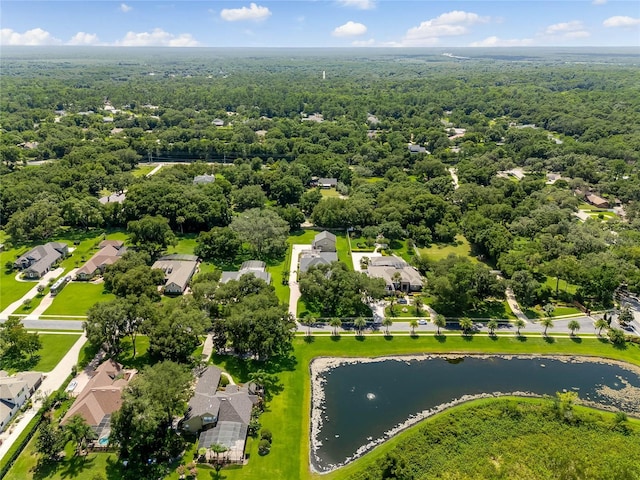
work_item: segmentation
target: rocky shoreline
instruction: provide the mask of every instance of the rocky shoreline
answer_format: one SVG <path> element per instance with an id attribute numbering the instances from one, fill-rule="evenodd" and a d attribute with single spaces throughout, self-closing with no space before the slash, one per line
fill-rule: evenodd
<path id="1" fill-rule="evenodd" d="M 310 450 L 310 468 L 315 473 L 326 474 L 355 460 L 385 441 L 421 421 L 456 405 L 482 398 L 495 398 L 503 396 L 542 397 L 541 395 L 530 392 L 515 391 L 511 392 L 495 392 L 472 395 L 466 395 L 448 402 L 412 415 L 405 421 L 395 426 L 379 437 L 358 448 L 354 454 L 339 464 L 331 464 L 326 467 L 319 467 L 321 461 L 318 452 L 323 442 L 319 439 L 325 416 L 325 398 L 324 387 L 327 375 L 334 369 L 347 364 L 376 363 L 390 361 L 407 362 L 438 359 L 455 360 L 464 357 L 472 357 L 482 359 L 496 358 L 507 359 L 547 359 L 570 363 L 593 363 L 615 365 L 640 376 L 640 367 L 620 361 L 595 357 L 568 355 L 529 355 L 489 354 L 450 353 L 446 354 L 425 354 L 401 355 L 366 358 L 317 357 L 309 364 L 312 393 L 311 399 Z M 599 389 L 599 393 L 614 400 L 636 415 L 640 415 L 640 389 L 629 384 L 621 379 L 622 389 L 616 390 L 604 385 Z M 580 403 L 605 410 L 607 406 L 581 398 Z"/>

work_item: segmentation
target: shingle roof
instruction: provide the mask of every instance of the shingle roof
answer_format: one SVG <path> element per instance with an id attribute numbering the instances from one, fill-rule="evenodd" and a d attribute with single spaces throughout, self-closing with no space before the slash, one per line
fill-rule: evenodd
<path id="1" fill-rule="evenodd" d="M 330 264 L 335 261 L 338 261 L 337 252 L 304 252 L 300 257 L 300 264 L 299 266 L 300 272 L 307 272 L 310 267 L 322 264 Z"/>
<path id="2" fill-rule="evenodd" d="M 317 234 L 314 238 L 314 243 L 320 240 L 327 239 L 332 240 L 330 241 L 336 242 L 336 235 L 332 234 L 332 233 L 325 230 Z"/>

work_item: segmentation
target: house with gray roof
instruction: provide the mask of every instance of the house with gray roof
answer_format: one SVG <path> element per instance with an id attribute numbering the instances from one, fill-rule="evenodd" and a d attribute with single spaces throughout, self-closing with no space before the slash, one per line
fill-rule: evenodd
<path id="1" fill-rule="evenodd" d="M 312 244 L 312 248 L 319 251 L 324 252 L 336 252 L 336 240 L 337 240 L 335 235 L 325 230 L 317 234 L 314 238 Z"/>
<path id="2" fill-rule="evenodd" d="M 338 182 L 337 178 L 318 178 L 317 183 L 318 187 L 325 189 L 336 188 Z"/>
<path id="3" fill-rule="evenodd" d="M 254 387 L 251 383 L 240 387 L 236 385 L 229 385 L 223 390 L 218 390 L 222 371 L 214 366 L 208 366 L 197 379 L 193 395 L 188 404 L 188 412 L 180 423 L 180 427 L 187 432 L 196 433 L 200 432 L 198 444 L 198 449 L 203 448 L 209 449 L 214 444 L 224 445 L 228 449 L 225 455 L 232 462 L 243 462 L 245 444 L 253 406 L 259 403 L 259 397 L 255 394 Z"/>
<path id="4" fill-rule="evenodd" d="M 271 281 L 271 275 L 266 270 L 266 263 L 262 261 L 245 261 L 237 272 L 229 271 L 231 272 L 222 272 L 220 283 L 226 283 L 232 280 L 238 281 L 244 275 L 249 274 L 263 280 L 269 285 Z"/>
<path id="5" fill-rule="evenodd" d="M 338 261 L 337 252 L 324 252 L 317 250 L 310 250 L 301 253 L 299 263 L 299 269 L 300 273 L 306 272 L 313 266 L 325 264 L 330 264 L 334 262 Z"/>
<path id="6" fill-rule="evenodd" d="M 152 268 L 163 270 L 165 277 L 164 292 L 167 294 L 179 295 L 184 293 L 187 288 L 190 281 L 197 269 L 198 265 L 198 257 L 193 255 L 177 254 L 164 256 L 158 259 L 152 266 Z"/>
<path id="7" fill-rule="evenodd" d="M 215 176 L 213 175 L 203 174 L 205 175 L 199 175 L 195 176 L 193 180 L 193 184 L 205 184 L 214 183 L 215 181 Z"/>
<path id="8" fill-rule="evenodd" d="M 6 371 L 0 371 L 0 432 L 4 430 L 10 421 L 42 383 L 43 375 L 38 372 L 21 372 L 9 377 Z"/>
<path id="9" fill-rule="evenodd" d="M 416 268 L 410 265 L 401 258 L 394 256 L 384 256 L 380 257 L 374 257 L 370 258 L 367 268 L 367 273 L 370 277 L 377 278 L 381 278 L 386 282 L 386 287 L 387 292 L 400 291 L 408 293 L 420 291 L 423 286 L 423 280 Z"/>
<path id="10" fill-rule="evenodd" d="M 46 244 L 37 246 L 18 258 L 14 263 L 14 267 L 23 271 L 26 278 L 36 279 L 40 278 L 52 269 L 53 265 L 68 255 L 68 248 L 67 244 L 59 242 L 50 242 Z"/>

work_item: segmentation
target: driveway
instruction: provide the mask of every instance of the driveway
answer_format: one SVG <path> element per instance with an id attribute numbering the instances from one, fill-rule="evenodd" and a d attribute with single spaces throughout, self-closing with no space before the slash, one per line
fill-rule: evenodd
<path id="1" fill-rule="evenodd" d="M 30 320 L 34 320 L 38 319 L 41 314 L 43 314 L 46 310 L 53 302 L 55 298 L 51 293 L 48 293 L 41 301 L 39 305 L 29 314 L 27 315 L 26 319 Z M 73 278 L 78 268 L 74 268 L 68 272 L 65 276 L 70 276 Z"/>
<path id="2" fill-rule="evenodd" d="M 297 304 L 301 295 L 297 279 L 298 264 L 300 255 L 303 251 L 312 249 L 310 244 L 294 244 L 292 247 L 291 260 L 289 274 L 289 285 L 290 289 L 289 308 L 289 312 L 297 322 Z"/>
<path id="3" fill-rule="evenodd" d="M 22 297 L 11 304 L 0 313 L 0 321 L 5 320 L 23 305 L 23 302 L 27 299 L 31 298 L 31 299 L 35 298 L 38 293 L 38 286 L 42 285 L 46 287 L 50 279 L 55 279 L 64 273 L 64 268 L 61 267 L 46 273 L 38 282 L 34 284 L 34 287 L 25 294 Z"/>
<path id="4" fill-rule="evenodd" d="M 10 448 L 27 426 L 30 421 L 34 418 L 42 404 L 41 398 L 45 398 L 61 387 L 71 372 L 73 366 L 77 364 L 80 352 L 87 339 L 84 332 L 54 369 L 47 374 L 41 385 L 36 391 L 32 397 L 33 401 L 32 407 L 26 412 L 18 422 L 13 423 L 9 429 L 1 434 L 2 443 L 0 446 L 0 459 L 4 457 Z"/>
<path id="5" fill-rule="evenodd" d="M 351 255 L 354 269 L 356 272 L 360 272 L 365 271 L 361 267 L 360 263 L 362 258 L 367 257 L 367 258 L 380 257 L 383 255 L 376 251 L 372 252 L 352 252 Z"/>
<path id="6" fill-rule="evenodd" d="M 507 302 L 512 311 L 517 318 L 522 320 L 526 323 L 529 323 L 530 321 L 526 315 L 522 311 L 516 299 L 513 291 L 510 287 L 505 290 L 505 294 Z"/>

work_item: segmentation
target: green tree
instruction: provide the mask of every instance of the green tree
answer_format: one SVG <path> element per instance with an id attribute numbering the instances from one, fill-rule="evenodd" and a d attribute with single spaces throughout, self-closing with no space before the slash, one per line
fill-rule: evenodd
<path id="1" fill-rule="evenodd" d="M 618 323 L 623 326 L 626 326 L 631 323 L 634 319 L 633 314 L 629 306 L 625 305 L 621 310 L 619 315 L 618 318 Z"/>
<path id="2" fill-rule="evenodd" d="M 362 336 L 364 328 L 366 327 L 366 320 L 362 317 L 357 317 L 354 321 L 354 326 L 356 329 L 358 333 L 358 335 Z"/>
<path id="3" fill-rule="evenodd" d="M 545 316 L 547 317 L 543 317 L 540 321 L 540 324 L 545 327 L 545 329 L 543 335 L 546 336 L 548 328 L 553 328 L 554 324 L 552 317 L 548 316 Z"/>
<path id="4" fill-rule="evenodd" d="M 242 244 L 236 232 L 227 227 L 215 227 L 207 232 L 201 232 L 196 240 L 197 244 L 194 250 L 194 254 L 204 259 L 231 263 L 241 250 Z"/>
<path id="5" fill-rule="evenodd" d="M 235 217 L 231 223 L 230 228 L 237 233 L 241 241 L 248 243 L 251 247 L 255 255 L 259 258 L 267 258 L 276 257 L 283 254 L 286 250 L 289 227 L 288 223 L 279 216 L 272 210 L 268 210 L 250 209 Z"/>
<path id="6" fill-rule="evenodd" d="M 5 226 L 5 230 L 15 242 L 20 242 L 28 240 L 43 240 L 52 237 L 58 229 L 63 223 L 60 209 L 56 198 L 45 197 L 40 200 L 38 200 L 22 210 L 15 212 L 8 220 Z"/>
<path id="7" fill-rule="evenodd" d="M 516 336 L 520 336 L 520 330 L 526 326 L 526 322 L 523 319 L 519 318 L 514 321 L 514 323 L 517 328 Z"/>
<path id="8" fill-rule="evenodd" d="M 446 327 L 446 320 L 445 316 L 441 314 L 437 314 L 434 319 L 434 324 L 436 325 L 437 329 L 437 334 L 439 337 L 440 333 L 440 329 Z"/>
<path id="9" fill-rule="evenodd" d="M 232 195 L 235 207 L 238 212 L 242 212 L 251 209 L 263 209 L 267 201 L 267 197 L 262 188 L 258 185 L 248 185 L 236 190 Z"/>
<path id="10" fill-rule="evenodd" d="M 342 325 L 342 321 L 339 317 L 335 317 L 330 319 L 329 324 L 333 329 L 333 336 L 338 336 L 338 330 Z"/>
<path id="11" fill-rule="evenodd" d="M 51 421 L 44 420 L 38 429 L 38 433 L 36 439 L 36 450 L 42 457 L 45 462 L 53 462 L 59 460 L 60 454 L 64 447 L 65 439 L 64 433 L 56 426 L 53 425 Z"/>
<path id="12" fill-rule="evenodd" d="M 459 319 L 459 325 L 465 335 L 467 335 L 471 330 L 473 326 L 473 324 L 472 320 L 468 317 L 463 317 Z"/>
<path id="13" fill-rule="evenodd" d="M 611 342 L 617 345 L 619 345 L 624 344 L 625 340 L 625 335 L 623 331 L 623 330 L 615 328 L 610 328 L 608 332 L 608 335 Z"/>
<path id="14" fill-rule="evenodd" d="M 543 306 L 543 310 L 546 316 L 548 317 L 552 317 L 555 310 L 554 304 L 548 303 Z"/>
<path id="15" fill-rule="evenodd" d="M 499 325 L 497 320 L 495 319 L 490 319 L 487 324 L 487 328 L 489 329 L 490 335 L 494 335 L 495 331 L 498 327 Z"/>
<path id="16" fill-rule="evenodd" d="M 572 320 L 568 322 L 568 327 L 571 331 L 571 336 L 574 336 L 575 332 L 579 330 L 580 328 L 580 323 L 576 320 Z"/>
<path id="17" fill-rule="evenodd" d="M 382 322 L 382 324 L 385 328 L 385 335 L 388 336 L 390 335 L 390 328 L 393 324 L 393 320 L 391 318 L 387 317 L 385 317 Z"/>
<path id="18" fill-rule="evenodd" d="M 418 296 L 414 298 L 414 304 L 416 315 L 417 316 L 422 316 L 422 311 L 423 303 L 422 299 Z"/>
<path id="19" fill-rule="evenodd" d="M 166 218 L 159 216 L 146 216 L 139 220 L 129 222 L 127 228 L 129 235 L 129 241 L 139 249 L 148 253 L 152 258 L 156 258 L 169 246 L 177 245 L 177 240 Z"/>
<path id="20" fill-rule="evenodd" d="M 93 305 L 87 313 L 87 318 L 83 323 L 83 327 L 86 333 L 89 343 L 95 347 L 104 350 L 108 356 L 115 357 L 122 351 L 121 342 L 125 335 L 128 321 L 128 307 L 125 300 L 118 298 L 108 302 L 100 302 Z"/>
<path id="21" fill-rule="evenodd" d="M 596 321 L 594 326 L 598 329 L 598 336 L 600 336 L 603 329 L 609 327 L 609 323 L 603 318 L 601 318 Z"/>
<path id="22" fill-rule="evenodd" d="M 319 189 L 314 189 L 303 193 L 300 199 L 300 208 L 305 214 L 310 215 L 313 210 L 318 203 L 322 200 L 322 195 Z"/>
<path id="23" fill-rule="evenodd" d="M 64 426 L 64 431 L 68 439 L 72 441 L 76 444 L 75 455 L 79 454 L 81 450 L 85 449 L 88 441 L 95 439 L 96 435 L 93 429 L 81 415 L 77 414 L 71 417 Z"/>
<path id="24" fill-rule="evenodd" d="M 26 330 L 18 317 L 11 316 L 4 323 L 0 324 L 0 344 L 4 346 L 2 353 L 0 358 L 5 358 L 13 360 L 19 360 L 23 359 L 24 355 L 28 354 L 31 359 L 38 350 L 42 348 L 42 344 L 37 332 L 30 333 Z"/>
<path id="25" fill-rule="evenodd" d="M 284 206 L 298 203 L 304 191 L 304 187 L 301 180 L 292 176 L 284 176 L 271 185 L 271 198 L 277 201 L 280 206 Z"/>
<path id="26" fill-rule="evenodd" d="M 536 292 L 540 287 L 540 283 L 536 281 L 531 273 L 525 270 L 521 270 L 515 272 L 512 276 L 510 283 L 514 293 L 520 303 L 526 306 L 533 306 L 536 302 Z"/>
<path id="27" fill-rule="evenodd" d="M 415 328 L 419 327 L 418 326 L 418 320 L 416 319 L 411 319 L 409 323 L 409 324 L 411 328 L 411 335 L 414 336 L 415 336 Z"/>

